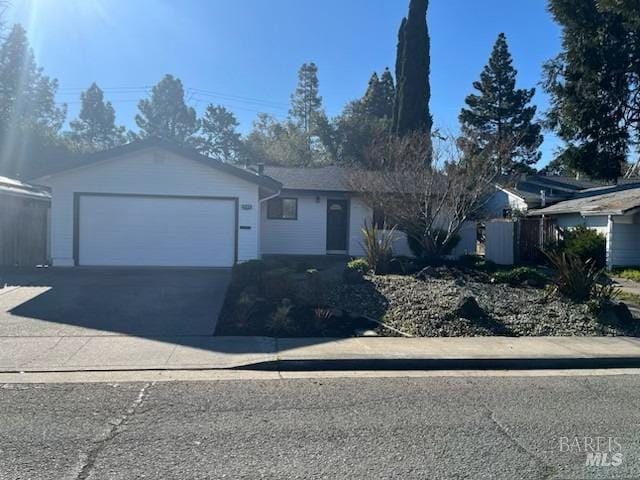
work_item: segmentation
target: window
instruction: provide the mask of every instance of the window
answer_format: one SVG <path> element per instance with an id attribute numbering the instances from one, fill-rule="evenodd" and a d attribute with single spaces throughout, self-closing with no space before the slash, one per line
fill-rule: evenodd
<path id="1" fill-rule="evenodd" d="M 270 219 L 280 219 L 297 220 L 297 198 L 284 198 L 280 197 L 269 200 L 267 204 L 267 217 Z"/>

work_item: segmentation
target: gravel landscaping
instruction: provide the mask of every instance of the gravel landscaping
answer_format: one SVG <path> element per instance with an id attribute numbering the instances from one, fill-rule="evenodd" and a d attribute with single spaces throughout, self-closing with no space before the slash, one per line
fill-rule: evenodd
<path id="1" fill-rule="evenodd" d="M 336 285 L 331 294 L 331 303 L 352 313 L 378 319 L 385 324 L 410 335 L 419 336 L 473 336 L 502 335 L 525 336 L 612 335 L 640 335 L 640 324 L 637 320 L 630 325 L 618 321 L 616 315 L 594 315 L 585 304 L 577 304 L 551 293 L 543 288 L 490 283 L 488 279 L 445 269 L 434 278 L 421 279 L 408 275 L 367 276 L 363 283 Z M 393 333 L 381 327 L 380 334 L 389 335 Z"/>

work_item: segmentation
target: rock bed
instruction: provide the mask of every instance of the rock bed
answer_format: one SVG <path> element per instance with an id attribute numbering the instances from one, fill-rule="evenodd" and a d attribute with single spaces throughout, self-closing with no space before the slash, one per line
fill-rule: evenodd
<path id="1" fill-rule="evenodd" d="M 367 282 L 351 285 L 339 285 L 331 293 L 332 304 L 356 314 L 374 318 L 410 335 L 421 336 L 471 336 L 502 335 L 525 336 L 606 335 L 629 334 L 614 327 L 600 324 L 585 304 L 578 304 L 549 293 L 543 289 L 528 287 L 516 287 L 477 281 L 468 277 L 418 279 L 411 276 L 388 275 L 367 277 Z M 472 319 L 464 318 L 459 314 L 460 298 L 472 297 L 486 314 Z M 393 335 L 389 330 L 381 329 L 380 334 Z"/>

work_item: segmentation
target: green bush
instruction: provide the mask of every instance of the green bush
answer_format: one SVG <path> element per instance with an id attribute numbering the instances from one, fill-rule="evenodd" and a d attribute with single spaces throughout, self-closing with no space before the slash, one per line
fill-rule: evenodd
<path id="1" fill-rule="evenodd" d="M 527 282 L 534 286 L 542 286 L 547 282 L 547 278 L 545 276 L 535 269 L 530 267 L 518 267 L 510 270 L 499 271 L 493 274 L 492 278 L 495 283 L 502 283 L 514 286 Z"/>
<path id="2" fill-rule="evenodd" d="M 369 264 L 365 258 L 356 258 L 349 261 L 346 266 L 346 270 L 358 272 L 362 274 L 367 274 L 370 270 Z"/>
<path id="3" fill-rule="evenodd" d="M 564 231 L 564 238 L 559 242 L 558 247 L 559 251 L 566 254 L 576 256 L 586 263 L 590 258 L 596 268 L 603 268 L 606 264 L 606 238 L 598 232 L 583 225 Z"/>
<path id="4" fill-rule="evenodd" d="M 546 254 L 552 264 L 556 270 L 555 286 L 557 291 L 576 301 L 581 302 L 589 300 L 596 292 L 597 285 L 602 273 L 602 269 L 598 269 L 592 259 L 584 261 L 576 255 L 564 253 L 547 252 Z"/>
<path id="5" fill-rule="evenodd" d="M 295 332 L 295 322 L 291 319 L 290 314 L 293 305 L 289 299 L 283 298 L 281 303 L 266 322 L 265 326 L 270 333 L 276 336 L 286 336 Z"/>

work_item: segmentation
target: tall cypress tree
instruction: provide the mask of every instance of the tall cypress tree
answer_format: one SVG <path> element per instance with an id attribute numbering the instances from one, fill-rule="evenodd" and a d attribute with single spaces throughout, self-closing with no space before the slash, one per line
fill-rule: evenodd
<path id="1" fill-rule="evenodd" d="M 488 63 L 483 70 L 478 81 L 472 83 L 477 93 L 468 95 L 465 100 L 467 107 L 462 109 L 459 116 L 464 140 L 473 144 L 469 146 L 481 149 L 490 148 L 496 152 L 494 158 L 500 171 L 507 174 L 517 171 L 526 171 L 526 167 L 538 161 L 540 157 L 539 148 L 542 142 L 541 127 L 534 119 L 537 107 L 529 105 L 536 89 L 516 89 L 517 70 L 513 66 L 505 35 L 500 33 L 495 43 Z"/>
<path id="2" fill-rule="evenodd" d="M 432 120 L 429 110 L 430 91 L 429 76 L 429 39 L 426 18 L 428 0 L 410 0 L 408 16 L 401 23 L 398 39 L 398 49 L 396 63 L 396 100 L 394 120 L 392 129 L 395 134 L 401 136 L 416 131 L 421 131 L 431 136 Z"/>

